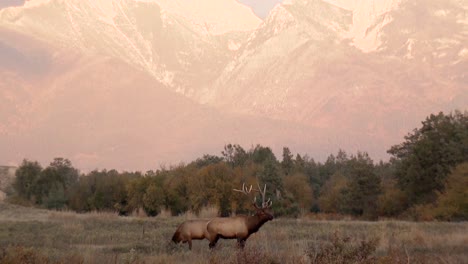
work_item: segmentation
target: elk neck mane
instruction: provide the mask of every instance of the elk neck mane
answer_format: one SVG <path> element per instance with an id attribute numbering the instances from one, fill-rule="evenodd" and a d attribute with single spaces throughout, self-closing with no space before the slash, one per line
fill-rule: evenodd
<path id="1" fill-rule="evenodd" d="M 266 222 L 269 221 L 265 218 L 260 217 L 262 216 L 256 215 L 248 215 L 250 216 L 245 216 L 245 219 L 247 227 L 249 231 L 249 233 L 253 233 L 257 232 L 262 225 Z"/>

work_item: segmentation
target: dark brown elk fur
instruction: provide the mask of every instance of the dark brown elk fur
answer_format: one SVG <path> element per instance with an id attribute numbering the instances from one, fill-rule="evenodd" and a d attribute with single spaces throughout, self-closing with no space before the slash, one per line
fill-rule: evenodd
<path id="1" fill-rule="evenodd" d="M 179 225 L 172 238 L 172 241 L 177 244 L 178 243 L 188 243 L 190 251 L 192 247 L 192 240 L 201 240 L 207 237 L 207 224 L 210 219 L 197 219 L 195 220 L 188 220 Z"/>

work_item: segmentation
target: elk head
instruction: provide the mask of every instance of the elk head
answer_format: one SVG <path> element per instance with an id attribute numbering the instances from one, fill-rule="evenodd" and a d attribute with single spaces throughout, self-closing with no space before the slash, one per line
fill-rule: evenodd
<path id="1" fill-rule="evenodd" d="M 254 189 L 251 184 L 249 188 L 247 188 L 243 182 L 242 189 L 232 189 L 235 191 L 243 193 L 249 196 L 252 191 L 259 192 L 261 196 L 262 200 L 260 207 L 257 203 L 256 196 L 254 196 L 253 206 L 256 210 L 256 214 L 259 218 L 265 222 L 273 219 L 274 218 L 270 208 L 271 208 L 272 204 L 272 203 L 271 199 L 266 200 L 266 183 L 264 186 L 263 191 L 257 181 L 257 185 L 258 189 Z"/>

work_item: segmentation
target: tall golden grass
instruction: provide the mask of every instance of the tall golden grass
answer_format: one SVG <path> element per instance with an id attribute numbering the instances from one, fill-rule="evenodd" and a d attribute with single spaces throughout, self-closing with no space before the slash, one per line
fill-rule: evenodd
<path id="1" fill-rule="evenodd" d="M 78 214 L 71 212 L 58 212 L 27 208 L 0 203 L 0 263 L 199 263 L 468 263 L 468 223 L 382 221 L 378 222 L 314 220 L 306 217 L 298 219 L 276 219 L 266 224 L 247 241 L 245 250 L 238 250 L 234 240 L 220 240 L 216 249 L 209 251 L 207 241 L 194 241 L 193 250 L 189 251 L 186 245 L 176 245 L 169 241 L 178 224 L 187 219 L 200 217 L 207 218 L 215 216 L 218 212 L 213 208 L 206 208 L 197 215 L 189 213 L 173 218 L 166 212 L 156 218 L 149 218 L 138 214 L 128 217 L 120 217 L 116 214 L 96 212 L 85 214 Z"/>

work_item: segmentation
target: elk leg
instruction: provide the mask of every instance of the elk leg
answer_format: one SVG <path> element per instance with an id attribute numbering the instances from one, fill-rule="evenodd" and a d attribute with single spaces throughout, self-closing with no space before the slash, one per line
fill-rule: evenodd
<path id="1" fill-rule="evenodd" d="M 189 250 L 193 249 L 192 248 L 192 240 L 190 239 L 187 241 L 189 246 Z"/>
<path id="2" fill-rule="evenodd" d="M 216 236 L 211 242 L 210 240 L 209 247 L 211 249 L 215 247 L 217 242 L 219 238 L 219 236 Z"/>
<path id="3" fill-rule="evenodd" d="M 238 241 L 238 247 L 241 247 L 239 248 L 244 249 L 246 241 L 247 240 L 239 238 L 237 239 Z"/>

